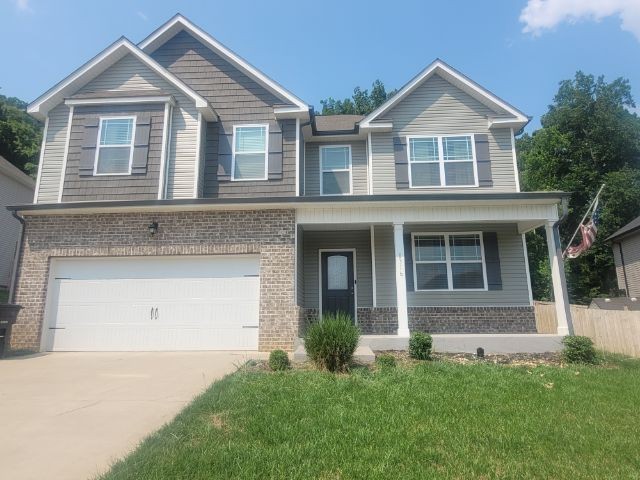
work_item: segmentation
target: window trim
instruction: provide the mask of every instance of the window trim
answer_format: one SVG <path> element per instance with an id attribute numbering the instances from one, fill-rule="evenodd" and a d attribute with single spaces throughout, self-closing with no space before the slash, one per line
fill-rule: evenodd
<path id="1" fill-rule="evenodd" d="M 462 231 L 458 232 L 411 232 L 412 263 L 413 265 L 413 292 L 448 292 L 471 291 L 488 291 L 486 260 L 483 239 L 483 232 L 479 231 Z M 444 289 L 418 289 L 417 284 L 417 263 L 446 263 L 447 272 L 448 288 Z M 452 263 L 481 263 L 482 267 L 482 275 L 484 286 L 481 288 L 453 288 Z M 481 260 L 452 260 L 451 256 L 449 238 L 452 236 L 462 236 L 465 235 L 478 235 L 480 240 Z M 445 261 L 417 261 L 415 243 L 415 236 L 444 236 L 445 244 Z"/>
<path id="2" fill-rule="evenodd" d="M 137 115 L 115 115 L 113 116 L 99 116 L 99 122 L 96 143 L 96 151 L 94 161 L 93 176 L 132 176 L 132 167 L 135 145 L 135 141 L 137 121 Z M 129 146 L 130 150 L 128 169 L 126 173 L 122 172 L 114 173 L 98 173 L 98 164 L 100 149 L 105 148 L 122 147 L 126 145 L 100 145 L 101 135 L 104 120 L 133 120 L 131 139 Z"/>
<path id="3" fill-rule="evenodd" d="M 331 145 L 321 145 L 319 148 L 319 159 L 318 157 L 319 164 L 320 180 L 319 178 L 320 192 L 320 196 L 344 196 L 353 194 L 353 174 L 352 151 L 352 144 L 333 144 Z M 349 192 L 345 193 L 324 193 L 324 189 L 323 174 L 326 172 L 349 172 Z M 329 169 L 325 170 L 323 167 L 323 151 L 330 148 L 348 148 L 348 157 L 349 161 L 348 165 L 348 169 Z"/>
<path id="4" fill-rule="evenodd" d="M 475 142 L 475 133 L 461 133 L 457 134 L 442 134 L 406 135 L 409 189 L 425 189 L 452 188 L 456 189 L 461 188 L 473 188 L 479 186 L 476 149 Z M 449 138 L 452 137 L 470 137 L 472 150 L 472 160 L 444 160 L 443 138 Z M 445 163 L 456 163 L 469 162 L 472 161 L 474 178 L 474 183 L 467 185 L 447 185 L 445 175 Z M 412 163 L 438 163 L 439 167 L 440 181 L 440 185 L 426 186 L 414 186 L 412 180 Z M 411 157 L 411 139 L 428 139 L 436 138 L 438 145 L 438 158 L 437 162 L 412 162 Z"/>
<path id="5" fill-rule="evenodd" d="M 268 180 L 269 149 L 269 124 L 263 124 L 243 124 L 233 125 L 232 148 L 231 181 L 238 182 L 245 182 L 264 181 Z M 262 178 L 240 179 L 235 179 L 236 149 L 236 134 L 238 128 L 254 128 L 257 127 L 265 127 L 265 148 L 264 153 L 265 157 L 264 166 L 264 175 Z M 260 153 L 262 152 L 242 152 L 241 154 L 251 153 L 250 154 Z"/>

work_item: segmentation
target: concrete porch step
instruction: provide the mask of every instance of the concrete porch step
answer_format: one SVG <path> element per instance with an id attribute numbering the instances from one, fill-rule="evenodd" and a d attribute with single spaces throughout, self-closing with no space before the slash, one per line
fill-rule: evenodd
<path id="1" fill-rule="evenodd" d="M 359 345 L 356 350 L 354 354 L 354 360 L 359 363 L 370 364 L 375 362 L 375 355 L 372 350 L 368 345 Z M 307 361 L 308 359 L 305 349 L 303 344 L 299 344 L 295 350 L 293 354 L 293 362 L 299 363 Z"/>

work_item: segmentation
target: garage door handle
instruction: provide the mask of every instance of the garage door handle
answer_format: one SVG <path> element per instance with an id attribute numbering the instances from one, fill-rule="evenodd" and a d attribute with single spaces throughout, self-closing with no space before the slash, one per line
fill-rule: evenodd
<path id="1" fill-rule="evenodd" d="M 158 317 L 158 308 L 156 307 L 151 307 L 150 316 L 150 318 L 151 320 L 156 319 L 157 321 Z"/>
<path id="2" fill-rule="evenodd" d="M 242 328 L 248 328 L 255 329 L 260 328 L 256 325 L 257 326 L 247 325 L 243 325 Z"/>

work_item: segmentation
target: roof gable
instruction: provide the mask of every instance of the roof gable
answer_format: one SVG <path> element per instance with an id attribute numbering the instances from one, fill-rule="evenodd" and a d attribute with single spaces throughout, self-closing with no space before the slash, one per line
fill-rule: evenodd
<path id="1" fill-rule="evenodd" d="M 229 49 L 180 14 L 177 14 L 145 39 L 138 46 L 149 55 L 180 32 L 184 30 L 219 55 L 227 60 L 248 76 L 263 86 L 272 93 L 293 105 L 301 112 L 307 112 L 310 106 L 260 71 L 234 52 Z"/>
<path id="2" fill-rule="evenodd" d="M 430 78 L 437 75 L 496 112 L 495 118 L 490 119 L 490 126 L 497 125 L 508 127 L 521 128 L 527 124 L 529 119 L 525 114 L 471 80 L 439 59 L 437 59 L 407 83 L 392 97 L 366 117 L 360 123 L 360 127 L 366 129 L 376 125 L 371 123 L 382 118 L 386 113 L 405 99 L 421 85 Z"/>

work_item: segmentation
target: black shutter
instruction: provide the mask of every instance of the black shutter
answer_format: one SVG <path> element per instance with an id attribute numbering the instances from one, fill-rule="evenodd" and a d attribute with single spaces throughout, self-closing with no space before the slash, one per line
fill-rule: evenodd
<path id="1" fill-rule="evenodd" d="M 397 189 L 405 189 L 409 188 L 408 160 L 406 138 L 404 137 L 393 137 L 396 184 Z"/>
<path id="2" fill-rule="evenodd" d="M 151 116 L 147 113 L 137 115 L 135 131 L 134 147 L 132 165 L 132 174 L 146 174 L 147 170 L 147 164 L 149 149 L 149 143 L 151 123 Z"/>
<path id="3" fill-rule="evenodd" d="M 493 186 L 490 155 L 489 149 L 488 134 L 474 134 L 478 177 L 479 187 L 489 187 Z"/>
<path id="4" fill-rule="evenodd" d="M 229 124 L 225 125 L 219 123 L 218 150 L 218 168 L 217 177 L 219 181 L 231 181 L 232 157 L 233 126 Z"/>
<path id="5" fill-rule="evenodd" d="M 411 234 L 409 233 L 403 235 L 404 246 L 405 264 L 405 269 L 406 285 L 407 291 L 411 292 L 415 290 L 414 285 L 413 266 Z"/>
<path id="6" fill-rule="evenodd" d="M 268 165 L 268 180 L 281 180 L 283 177 L 283 136 L 281 127 L 279 122 L 271 122 L 269 126 Z"/>
<path id="7" fill-rule="evenodd" d="M 502 290 L 502 284 L 500 260 L 499 254 L 497 234 L 496 232 L 483 232 L 483 240 L 487 279 L 488 286 L 488 290 Z"/>
<path id="8" fill-rule="evenodd" d="M 89 176 L 93 175 L 96 151 L 99 122 L 99 117 L 87 116 L 84 120 L 84 126 L 83 139 L 79 164 L 79 175 L 84 176 Z M 61 173 L 64 175 L 65 172 Z"/>

